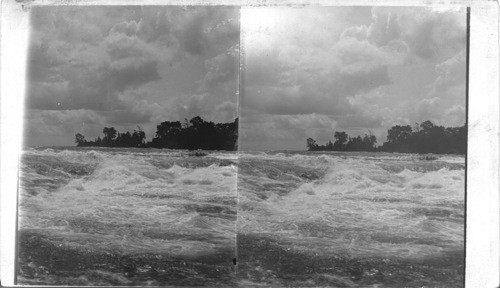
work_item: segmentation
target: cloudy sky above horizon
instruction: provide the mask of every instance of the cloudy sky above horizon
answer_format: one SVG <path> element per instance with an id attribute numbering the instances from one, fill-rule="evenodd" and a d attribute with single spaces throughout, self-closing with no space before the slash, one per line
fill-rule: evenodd
<path id="1" fill-rule="evenodd" d="M 427 119 L 444 126 L 459 126 L 465 123 L 465 73 L 466 16 L 465 9 L 452 10 L 410 7 L 242 7 L 229 7 L 84 7 L 58 6 L 32 8 L 25 121 L 25 144 L 29 146 L 74 145 L 74 135 L 81 132 L 89 140 L 102 135 L 102 128 L 112 126 L 123 132 L 143 127 L 149 141 L 153 137 L 158 123 L 198 116 L 213 122 L 228 122 L 240 116 L 240 150 L 305 150 L 305 139 L 311 137 L 321 144 L 333 139 L 333 131 L 344 131 L 353 136 L 370 132 L 377 136 L 378 144 L 384 143 L 387 129 L 394 125 L 421 123 Z M 240 63 L 243 68 L 240 79 L 238 73 Z"/>
<path id="2" fill-rule="evenodd" d="M 240 148 L 246 150 L 304 150 L 307 137 L 311 137 L 321 144 L 333 139 L 333 131 L 344 131 L 354 136 L 371 132 L 377 136 L 379 146 L 385 139 L 387 129 L 394 125 L 421 123 L 427 119 L 444 126 L 462 126 L 465 121 L 465 73 L 466 18 L 465 9 L 448 10 L 419 7 L 326 7 L 276 8 L 246 7 L 241 10 L 242 48 L 244 52 L 240 109 Z"/>
<path id="3" fill-rule="evenodd" d="M 198 116 L 210 121 L 221 122 L 232 122 L 237 115 L 239 53 L 240 30 L 239 25 L 239 7 L 82 7 L 61 6 L 57 7 L 34 7 L 31 12 L 31 28 L 25 120 L 25 146 L 74 145 L 74 134 L 81 133 L 91 140 L 102 135 L 102 128 L 113 126 L 120 132 L 131 131 L 139 126 L 146 132 L 148 141 L 155 135 L 157 125 L 163 121 L 181 120 Z"/>

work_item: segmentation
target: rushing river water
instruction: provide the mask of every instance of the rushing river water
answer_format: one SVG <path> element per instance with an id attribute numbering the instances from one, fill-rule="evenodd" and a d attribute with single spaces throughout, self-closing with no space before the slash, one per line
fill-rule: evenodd
<path id="1" fill-rule="evenodd" d="M 235 253 L 237 196 L 236 192 L 237 168 L 235 162 L 236 154 L 216 153 L 208 157 L 192 157 L 185 152 L 137 149 L 94 149 L 87 148 L 67 150 L 30 150 L 25 152 L 22 159 L 20 210 L 20 265 L 19 282 L 32 284 L 107 285 L 216 285 L 233 282 L 234 274 L 233 258 Z"/>
<path id="2" fill-rule="evenodd" d="M 186 151 L 143 149 L 68 148 L 26 149 L 22 157 L 19 217 L 19 263 L 18 282 L 22 284 L 102 285 L 249 286 L 417 287 L 426 286 L 453 287 L 462 286 L 464 263 L 464 158 L 459 156 L 440 156 L 432 161 L 418 155 L 375 153 L 325 153 L 313 152 L 289 153 L 207 152 L 208 156 L 196 157 Z"/>
<path id="3" fill-rule="evenodd" d="M 455 156 L 439 156 L 434 161 L 419 155 L 375 153 L 309 153 L 240 154 L 238 181 L 239 204 L 238 217 L 238 279 L 245 285 L 263 284 L 272 286 L 395 287 L 463 287 L 464 252 L 464 158 Z"/>

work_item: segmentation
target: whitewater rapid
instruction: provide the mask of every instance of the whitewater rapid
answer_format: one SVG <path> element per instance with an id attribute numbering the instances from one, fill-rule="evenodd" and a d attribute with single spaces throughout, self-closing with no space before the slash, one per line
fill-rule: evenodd
<path id="1" fill-rule="evenodd" d="M 213 281 L 217 283 L 221 277 L 230 278 L 232 274 L 236 234 L 236 211 L 237 207 L 235 155 L 220 153 L 221 159 L 213 157 L 191 157 L 187 152 L 129 149 L 32 150 L 24 152 L 22 157 L 21 188 L 19 215 L 20 232 L 29 236 L 21 238 L 26 247 L 21 249 L 26 257 L 21 266 L 21 276 L 34 283 L 59 284 L 71 279 L 85 285 L 110 285 L 109 277 L 116 279 L 110 284 L 127 285 L 146 285 L 181 284 L 184 278 L 198 274 L 200 279 L 186 282 L 191 285 Z M 64 268 L 50 262 L 41 264 L 30 254 L 42 240 L 67 250 L 84 251 L 134 257 L 141 254 L 144 259 L 152 255 L 167 259 L 190 260 L 195 268 L 175 275 L 165 267 L 152 267 L 149 263 L 133 268 L 133 273 L 122 267 L 113 267 L 120 264 L 108 259 L 102 266 L 84 265 L 81 273 L 85 277 L 77 276 L 78 271 L 69 271 L 62 277 L 52 275 Z M 209 261 L 213 267 L 206 268 L 212 275 L 203 275 L 197 265 L 205 265 Z M 37 243 L 31 244 L 32 235 L 43 239 L 36 238 Z M 101 276 L 111 271 L 112 276 Z M 174 263 L 173 265 L 186 265 L 186 263 Z"/>
<path id="2" fill-rule="evenodd" d="M 440 156 L 431 161 L 419 155 L 378 153 L 333 153 L 325 154 L 317 153 L 242 153 L 239 158 L 238 189 L 239 199 L 238 220 L 239 260 L 247 263 L 239 268 L 240 277 L 247 280 L 246 284 L 262 283 L 279 286 L 364 286 L 368 285 L 425 286 L 453 287 L 460 284 L 463 278 L 464 224 L 464 157 L 450 155 Z"/>
<path id="3" fill-rule="evenodd" d="M 428 157 L 419 155 L 383 153 L 259 152 L 209 152 L 203 157 L 196 157 L 187 151 L 123 148 L 40 148 L 23 151 L 21 165 L 19 217 L 20 267 L 18 281 L 22 284 L 101 285 L 247 286 L 262 285 L 280 286 L 381 287 L 452 287 L 461 286 L 463 281 L 465 164 L 463 156 L 443 155 Z"/>

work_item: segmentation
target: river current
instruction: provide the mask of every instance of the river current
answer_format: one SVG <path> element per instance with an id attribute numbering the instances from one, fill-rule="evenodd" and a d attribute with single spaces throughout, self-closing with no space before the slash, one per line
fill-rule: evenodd
<path id="1" fill-rule="evenodd" d="M 289 152 L 226 152 L 208 151 L 206 156 L 197 156 L 187 151 L 123 148 L 65 148 L 28 149 L 23 152 L 21 164 L 19 208 L 19 263 L 18 280 L 20 284 L 77 285 L 266 286 L 395 287 L 454 287 L 463 285 L 464 253 L 464 157 L 451 155 L 428 157 L 420 155 L 381 153 Z"/>

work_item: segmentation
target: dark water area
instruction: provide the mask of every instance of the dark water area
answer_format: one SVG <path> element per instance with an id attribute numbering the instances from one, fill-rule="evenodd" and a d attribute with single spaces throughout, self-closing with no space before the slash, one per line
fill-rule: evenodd
<path id="1" fill-rule="evenodd" d="M 318 251 L 314 253 L 307 253 L 294 251 L 292 242 L 282 241 L 275 239 L 270 235 L 246 235 L 238 234 L 238 255 L 240 263 L 238 267 L 238 278 L 243 286 L 248 285 L 266 285 L 274 287 L 459 287 L 463 287 L 464 255 L 463 250 L 449 251 L 445 257 L 438 257 L 417 261 L 405 261 L 379 257 L 353 258 L 347 254 L 331 255 L 325 255 Z"/>
<path id="2" fill-rule="evenodd" d="M 195 257 L 173 257 L 167 253 L 130 253 L 123 251 L 108 249 L 97 250 L 89 247 L 68 245 L 66 237 L 33 230 L 25 230 L 20 233 L 19 238 L 21 248 L 20 253 L 21 264 L 19 278 L 23 284 L 40 285 L 80 285 L 159 286 L 214 286 L 234 284 L 234 266 L 232 262 L 227 260 L 234 257 L 234 249 L 222 249 L 215 254 L 202 255 Z"/>

